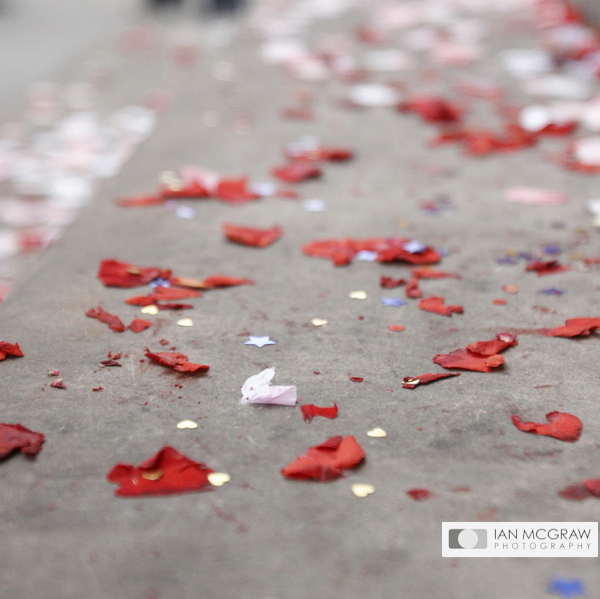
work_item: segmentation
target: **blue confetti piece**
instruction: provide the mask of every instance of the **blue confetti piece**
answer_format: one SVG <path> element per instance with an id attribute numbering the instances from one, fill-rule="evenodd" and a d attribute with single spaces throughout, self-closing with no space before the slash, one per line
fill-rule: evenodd
<path id="1" fill-rule="evenodd" d="M 545 246 L 544 247 L 544 253 L 550 255 L 554 255 L 561 254 L 563 250 L 562 249 L 559 245 L 547 245 Z"/>
<path id="2" fill-rule="evenodd" d="M 566 599 L 570 599 L 578 597 L 588 597 L 584 584 L 580 580 L 574 579 L 564 579 L 556 578 L 550 582 L 547 593 L 557 594 Z"/>
<path id="3" fill-rule="evenodd" d="M 556 288 L 552 287 L 552 288 L 543 289 L 541 290 L 544 294 L 548 295 L 552 295 L 561 296 L 566 291 Z"/>
<path id="4" fill-rule="evenodd" d="M 373 251 L 370 251 L 364 250 L 359 252 L 358 252 L 354 258 L 356 260 L 369 262 L 373 262 L 376 260 L 377 256 L 377 252 Z"/>
<path id="5" fill-rule="evenodd" d="M 407 304 L 407 302 L 398 297 L 393 297 L 389 298 L 382 298 L 382 305 L 385 307 L 400 307 Z"/>
<path id="6" fill-rule="evenodd" d="M 150 281 L 149 285 L 154 288 L 159 287 L 163 287 L 167 288 L 171 286 L 171 282 L 161 277 L 157 277 L 157 278 L 151 281 Z"/>
<path id="7" fill-rule="evenodd" d="M 416 240 L 412 240 L 407 242 L 403 245 L 403 249 L 412 254 L 425 252 L 426 246 L 420 242 Z"/>

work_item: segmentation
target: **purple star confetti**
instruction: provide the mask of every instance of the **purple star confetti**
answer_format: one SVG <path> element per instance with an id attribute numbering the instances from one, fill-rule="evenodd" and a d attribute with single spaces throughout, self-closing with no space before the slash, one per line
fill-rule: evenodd
<path id="1" fill-rule="evenodd" d="M 565 599 L 572 599 L 578 597 L 588 597 L 584 584 L 580 580 L 574 579 L 566 579 L 554 578 L 548 586 L 548 593 L 556 594 Z"/>
<path id="2" fill-rule="evenodd" d="M 554 295 L 559 296 L 563 295 L 565 291 L 554 287 L 551 288 L 543 289 L 540 291 L 546 295 Z"/>

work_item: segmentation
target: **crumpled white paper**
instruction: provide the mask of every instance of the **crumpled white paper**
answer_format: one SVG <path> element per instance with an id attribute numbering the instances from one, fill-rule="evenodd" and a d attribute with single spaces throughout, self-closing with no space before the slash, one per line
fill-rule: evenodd
<path id="1" fill-rule="evenodd" d="M 242 387 L 242 397 L 239 403 L 246 404 L 270 404 L 290 406 L 295 406 L 297 399 L 297 390 L 296 386 L 271 386 L 270 384 L 275 375 L 275 368 L 267 368 L 258 374 L 248 378 Z"/>

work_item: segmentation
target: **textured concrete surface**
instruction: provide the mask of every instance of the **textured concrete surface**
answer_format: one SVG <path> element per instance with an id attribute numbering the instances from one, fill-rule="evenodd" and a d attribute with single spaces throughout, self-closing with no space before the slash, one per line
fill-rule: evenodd
<path id="1" fill-rule="evenodd" d="M 118 177 L 103 184 L 95 200 L 0 307 L 2 339 L 19 342 L 27 357 L 2 363 L 1 422 L 19 422 L 48 436 L 36 460 L 14 455 L 0 466 L 0 596 L 4 599 L 192 599 L 335 599 L 416 597 L 541 599 L 552 576 L 580 578 L 594 597 L 600 582 L 597 559 L 441 559 L 441 521 L 594 521 L 600 514 L 598 501 L 568 502 L 556 495 L 567 484 L 598 475 L 598 339 L 568 340 L 521 334 L 518 346 L 506 351 L 506 367 L 492 374 L 471 373 L 412 391 L 400 389 L 402 377 L 436 370 L 432 356 L 493 336 L 496 331 L 556 326 L 569 317 L 599 314 L 598 272 L 573 272 L 539 279 L 519 266 L 498 266 L 494 260 L 508 249 L 531 250 L 556 242 L 587 255 L 599 255 L 598 233 L 590 229 L 584 205 L 598 187 L 599 178 L 574 175 L 542 160 L 540 148 L 483 160 L 465 159 L 456 147 L 429 150 L 426 141 L 434 131 L 413 118 L 386 110 L 344 111 L 331 101 L 343 87 L 325 83 L 317 97 L 318 121 L 309 124 L 281 121 L 277 110 L 291 94 L 289 79 L 256 61 L 256 41 L 247 34 L 230 47 L 206 50 L 200 63 L 190 71 L 176 68 L 168 52 L 118 57 L 117 82 L 102 98 L 104 108 L 136 99 L 148 88 L 169 86 L 177 99 L 156 130 Z M 237 208 L 213 201 L 194 203 L 199 216 L 188 222 L 161 208 L 122 210 L 112 204 L 115 197 L 152 191 L 159 172 L 192 163 L 260 182 L 281 159 L 281 147 L 305 134 L 318 134 L 325 143 L 353 146 L 359 154 L 353 163 L 326 166 L 324 178 L 300 187 L 303 198 L 322 197 L 328 208 L 321 214 L 306 213 L 296 200 L 266 199 Z M 465 306 L 465 314 L 448 319 L 418 310 L 415 301 L 399 309 L 382 307 L 381 298 L 404 293 L 379 289 L 379 275 L 404 276 L 409 269 L 359 262 L 345 268 L 300 254 L 302 244 L 321 237 L 404 235 L 451 250 L 441 266 L 463 278 L 422 282 L 425 292 Z M 185 329 L 175 325 L 180 313 L 160 313 L 146 333 L 115 333 L 83 313 L 98 303 L 128 322 L 140 312 L 122 301 L 137 292 L 104 288 L 95 276 L 101 258 L 172 268 L 181 275 L 202 276 L 218 273 L 254 278 L 257 285 L 207 292 L 189 313 L 196 326 Z M 167 443 L 233 478 L 214 492 L 166 498 L 117 499 L 104 477 L 116 462 L 139 464 Z M 284 480 L 279 470 L 296 456 L 335 434 L 353 434 L 368 454 L 365 464 L 342 480 L 322 485 Z M 340 405 L 339 418 L 304 424 L 298 408 L 240 406 L 239 389 L 246 378 L 268 366 L 277 367 L 276 384 L 297 384 L 299 395 L 308 403 Z M 582 439 L 574 445 L 518 432 L 509 421 L 513 412 L 538 421 L 550 410 L 572 411 L 585 423 Z M 144 345 L 158 350 L 161 337 L 212 370 L 206 378 L 190 378 L 142 361 Z M 280 223 L 284 237 L 268 249 L 256 250 L 225 243 L 220 226 L 228 221 L 260 226 Z M 569 191 L 568 205 L 539 208 L 505 204 L 503 188 L 524 183 Z M 456 210 L 431 218 L 417 204 L 438 193 L 448 193 Z M 234 83 L 216 82 L 209 74 L 217 59 L 238 65 Z M 164 41 L 193 26 L 170 18 L 156 23 Z M 97 369 L 109 350 L 126 352 L 122 369 Z M 246 334 L 270 335 L 278 344 L 260 349 L 243 345 Z M 518 284 L 521 291 L 504 306 L 491 305 L 505 284 Z M 376 493 L 361 501 L 350 492 L 353 482 L 373 483 Z M 46 369 L 58 368 L 68 390 L 50 389 Z M 251 133 L 237 136 L 231 125 L 240 116 L 252 118 Z M 405 494 L 411 487 L 426 487 L 435 496 L 417 503 Z M 205 128 L 201 116 L 209 110 L 220 113 L 221 126 Z M 197 431 L 176 431 L 177 421 L 201 418 Z M 569 289 L 563 297 L 543 296 L 539 290 L 550 285 Z M 387 439 L 370 439 L 365 433 L 376 425 L 386 429 Z M 315 329 L 308 323 L 315 317 L 328 318 L 329 326 Z M 450 175 L 427 174 L 420 166 L 433 164 Z M 366 301 L 349 300 L 349 291 L 367 290 Z M 392 322 L 407 326 L 402 334 L 387 332 Z M 349 376 L 364 376 L 363 384 L 351 383 Z M 416 85 L 418 73 L 406 77 Z"/>

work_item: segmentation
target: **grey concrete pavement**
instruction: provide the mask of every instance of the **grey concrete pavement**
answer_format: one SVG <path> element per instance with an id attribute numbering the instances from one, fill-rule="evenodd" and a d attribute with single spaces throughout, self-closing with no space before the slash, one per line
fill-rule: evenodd
<path id="1" fill-rule="evenodd" d="M 0 596 L 4 599 L 222 599 L 391 599 L 408 597 L 458 599 L 544 599 L 549 581 L 556 576 L 582 580 L 593 597 L 600 587 L 599 563 L 593 559 L 442 559 L 440 547 L 442 521 L 598 521 L 599 501 L 569 502 L 556 495 L 565 485 L 598 475 L 598 338 L 571 340 L 522 334 L 499 373 L 470 373 L 411 391 L 401 389 L 401 378 L 438 370 L 431 357 L 493 336 L 496 331 L 557 326 L 567 318 L 599 314 L 598 272 L 577 270 L 543 279 L 494 260 L 511 248 L 531 252 L 550 242 L 593 257 L 600 253 L 598 233 L 590 228 L 584 202 L 596 192 L 600 177 L 574 175 L 543 159 L 539 147 L 482 160 L 466 159 L 455 146 L 432 151 L 427 143 L 434 129 L 389 110 L 347 111 L 334 102 L 344 87 L 335 81 L 314 86 L 318 120 L 310 124 L 280 120 L 279 109 L 291 94 L 290 80 L 257 60 L 257 39 L 243 32 L 231 46 L 205 48 L 198 64 L 187 70 L 175 65 L 168 44 L 183 31 L 208 40 L 207 26 L 171 17 L 154 21 L 163 51 L 116 56 L 115 86 L 99 98 L 101 111 L 139 99 L 146 89 L 168 87 L 176 99 L 151 138 L 143 144 L 118 176 L 101 184 L 96 198 L 0 307 L 1 339 L 20 342 L 26 358 L 3 361 L 0 422 L 16 422 L 47 435 L 43 450 L 34 461 L 16 455 L 0 464 Z M 266 181 L 285 144 L 314 133 L 328 144 L 355 147 L 358 157 L 351 163 L 325 166 L 324 178 L 298 187 L 303 198 L 322 198 L 328 209 L 310 214 L 296 200 L 266 199 L 236 207 L 213 201 L 183 202 L 197 209 L 197 218 L 184 221 L 162 207 L 126 210 L 114 206 L 115 197 L 152 192 L 159 172 L 193 163 L 228 175 L 248 174 L 252 182 Z M 409 268 L 357 262 L 345 268 L 301 255 L 301 245 L 317 238 L 407 235 L 450 250 L 441 267 L 463 277 L 422 282 L 426 295 L 443 295 L 466 310 L 450 319 L 418 310 L 415 301 L 401 308 L 383 308 L 380 298 L 404 293 L 379 289 L 379 276 L 406 276 Z M 99 261 L 110 257 L 199 277 L 220 273 L 255 279 L 256 285 L 207 292 L 186 315 L 195 321 L 190 329 L 175 325 L 182 313 L 161 312 L 144 334 L 114 333 L 84 312 L 99 303 L 128 323 L 140 310 L 122 302 L 138 290 L 107 289 L 95 278 Z M 231 477 L 231 482 L 213 492 L 162 498 L 116 499 L 104 476 L 118 462 L 138 464 L 167 444 Z M 366 463 L 347 477 L 327 484 L 285 480 L 279 470 L 307 449 L 337 434 L 354 435 L 367 453 Z M 340 406 L 339 418 L 304 424 L 298 408 L 239 405 L 239 389 L 247 377 L 271 365 L 277 369 L 276 384 L 295 384 L 304 402 Z M 584 422 L 584 435 L 575 445 L 519 432 L 509 422 L 514 412 L 538 421 L 550 410 L 573 412 Z M 144 346 L 158 351 L 160 338 L 212 369 L 206 378 L 185 377 L 143 360 Z M 284 237 L 262 251 L 226 243 L 220 226 L 229 221 L 254 226 L 282 225 Z M 535 185 L 569 191 L 569 204 L 539 208 L 505 203 L 504 188 L 515 185 Z M 448 193 L 456 209 L 432 218 L 420 209 L 418 201 Z M 217 81 L 212 75 L 219 60 L 236 65 L 234 82 Z M 244 346 L 246 334 L 270 335 L 278 344 L 261 349 Z M 123 351 L 122 368 L 97 369 L 109 351 Z M 360 500 L 350 492 L 353 482 L 374 484 L 375 494 Z M 68 389 L 50 389 L 47 369 L 58 368 Z M 411 487 L 428 488 L 434 497 L 417 503 L 405 494 Z M 541 295 L 539 289 L 553 285 L 569 290 L 561 297 Z M 177 431 L 178 420 L 199 419 L 198 430 Z M 252 120 L 251 130 L 242 136 L 233 124 L 241 117 Z M 332 26 L 347 31 L 355 25 L 353 13 Z M 347 293 L 361 288 L 369 294 L 365 301 L 350 300 Z M 388 431 L 384 440 L 365 435 L 375 425 Z M 206 127 L 205 113 L 218 114 L 220 126 Z M 402 75 L 409 86 L 419 86 L 419 72 Z M 503 296 L 501 287 L 518 284 L 518 295 Z M 394 322 L 407 326 L 401 335 L 386 330 Z M 314 317 L 329 319 L 328 327 L 311 327 Z M 507 297 L 508 306 L 492 305 L 496 297 Z"/>

